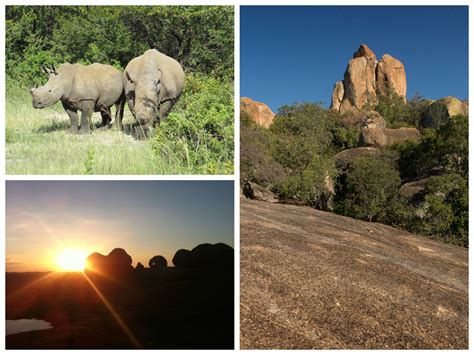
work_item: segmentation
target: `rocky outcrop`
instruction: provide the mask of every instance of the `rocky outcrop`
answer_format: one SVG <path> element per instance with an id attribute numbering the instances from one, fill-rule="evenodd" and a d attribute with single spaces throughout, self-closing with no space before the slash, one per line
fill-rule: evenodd
<path id="1" fill-rule="evenodd" d="M 421 124 L 423 128 L 433 128 L 438 129 L 442 126 L 449 122 L 451 118 L 457 115 L 468 116 L 469 110 L 468 103 L 464 102 L 460 100 L 455 97 L 450 96 L 435 101 L 430 104 L 424 112 L 422 118 Z"/>
<path id="2" fill-rule="evenodd" d="M 344 74 L 344 81 L 336 83 L 333 89 L 331 108 L 342 113 L 351 112 L 355 112 L 362 109 L 367 105 L 377 104 L 377 95 L 398 94 L 406 101 L 406 76 L 403 64 L 398 60 L 386 53 L 379 62 L 374 52 L 363 43 L 354 54 L 348 65 Z"/>
<path id="3" fill-rule="evenodd" d="M 361 131 L 359 138 L 359 147 L 381 147 L 403 142 L 406 141 L 411 141 L 418 142 L 421 138 L 421 134 L 417 129 L 413 128 L 406 128 L 406 127 L 395 129 L 372 127 L 364 127 Z"/>
<path id="4" fill-rule="evenodd" d="M 178 250 L 173 258 L 173 264 L 177 267 L 209 268 L 210 267 L 233 267 L 234 257 L 234 249 L 231 247 L 223 243 L 211 244 L 205 243 L 197 246 L 190 251 L 185 249 Z"/>
<path id="5" fill-rule="evenodd" d="M 248 115 L 252 121 L 265 128 L 269 128 L 273 122 L 275 116 L 271 109 L 267 105 L 263 103 L 254 101 L 249 98 L 243 97 L 240 101 L 240 110 Z"/>
<path id="6" fill-rule="evenodd" d="M 275 194 L 267 188 L 250 181 L 245 180 L 242 186 L 242 193 L 246 198 L 258 200 L 270 202 L 277 202 L 278 200 Z"/>
<path id="7" fill-rule="evenodd" d="M 86 264 L 86 273 L 98 274 L 105 277 L 110 276 L 120 276 L 129 273 L 133 271 L 132 260 L 131 256 L 127 254 L 125 250 L 121 248 L 115 248 L 106 256 L 96 252 L 88 256 Z"/>
<path id="8" fill-rule="evenodd" d="M 152 268 L 166 268 L 167 266 L 167 262 L 166 258 L 160 255 L 159 255 L 152 257 L 149 261 L 149 267 Z"/>

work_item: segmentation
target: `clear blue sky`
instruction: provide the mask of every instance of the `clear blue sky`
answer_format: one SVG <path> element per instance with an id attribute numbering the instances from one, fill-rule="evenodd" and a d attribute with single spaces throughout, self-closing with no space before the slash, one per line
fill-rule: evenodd
<path id="1" fill-rule="evenodd" d="M 417 92 L 428 98 L 434 99 L 451 95 L 463 99 L 468 97 L 468 6 L 459 7 L 359 6 L 267 7 L 245 6 L 240 9 L 241 95 L 267 103 L 274 111 L 284 104 L 305 101 L 325 101 L 328 106 L 335 81 L 342 80 L 348 61 L 360 44 L 365 43 L 375 52 L 378 59 L 387 52 L 404 63 L 407 76 L 407 95 L 409 99 Z"/>
<path id="2" fill-rule="evenodd" d="M 86 249 L 88 253 L 97 252 L 108 254 L 114 247 L 123 247 L 132 257 L 134 266 L 138 261 L 147 266 L 150 258 L 156 255 L 164 255 L 171 266 L 172 255 L 180 248 L 191 249 L 201 243 L 212 243 L 223 242 L 233 247 L 234 221 L 233 181 L 179 181 L 175 182 L 161 181 L 8 181 L 6 191 L 6 245 L 7 271 L 41 271 L 50 270 L 55 256 L 61 249 L 68 248 Z"/>

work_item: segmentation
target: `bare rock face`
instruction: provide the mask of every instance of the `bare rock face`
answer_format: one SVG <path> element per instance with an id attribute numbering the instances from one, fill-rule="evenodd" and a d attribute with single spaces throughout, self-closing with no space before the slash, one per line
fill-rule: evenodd
<path id="1" fill-rule="evenodd" d="M 391 145 L 397 143 L 403 142 L 408 140 L 412 141 L 417 142 L 421 139 L 421 134 L 417 129 L 413 128 L 404 128 L 406 127 L 395 129 L 384 128 L 370 127 L 372 128 L 366 127 L 361 130 L 359 138 L 359 146 L 364 147 L 381 147 Z"/>
<path id="2" fill-rule="evenodd" d="M 267 105 L 263 103 L 254 101 L 249 98 L 243 97 L 240 101 L 240 107 L 241 111 L 247 113 L 254 122 L 265 128 L 269 128 L 273 122 L 275 116 L 271 109 Z"/>
<path id="3" fill-rule="evenodd" d="M 406 101 L 406 76 L 403 64 L 398 60 L 386 53 L 379 62 L 374 52 L 367 45 L 362 44 L 349 62 L 342 82 L 337 82 L 333 89 L 331 109 L 337 110 L 342 113 L 349 112 L 356 112 L 363 109 L 368 104 L 372 105 L 377 103 L 377 95 L 388 95 L 394 93 L 402 97 Z"/>
<path id="4" fill-rule="evenodd" d="M 400 96 L 406 101 L 406 92 L 407 88 L 406 77 L 404 66 L 400 61 L 388 54 L 384 54 L 379 62 L 378 61 L 376 72 L 377 88 L 377 92 L 379 95 L 386 96 L 393 94 Z"/>
<path id="5" fill-rule="evenodd" d="M 433 128 L 438 129 L 442 126 L 446 124 L 451 118 L 457 115 L 468 116 L 469 112 L 469 108 L 467 103 L 463 102 L 455 97 L 450 96 L 435 101 L 431 103 L 423 114 L 421 124 L 423 128 Z"/>

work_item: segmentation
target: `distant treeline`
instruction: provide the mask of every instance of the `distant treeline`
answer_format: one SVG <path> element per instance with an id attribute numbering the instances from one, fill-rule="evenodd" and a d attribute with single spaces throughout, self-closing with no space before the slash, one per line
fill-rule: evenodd
<path id="1" fill-rule="evenodd" d="M 96 62 L 113 65 L 118 68 L 124 68 L 129 61 L 150 48 L 154 48 L 178 60 L 187 72 L 196 72 L 222 79 L 232 79 L 234 74 L 233 68 L 234 58 L 234 20 L 233 7 L 229 6 L 6 6 L 6 75 L 24 84 L 40 83 L 42 79 L 40 72 L 41 65 L 55 65 L 65 62 L 78 62 L 86 64 Z"/>

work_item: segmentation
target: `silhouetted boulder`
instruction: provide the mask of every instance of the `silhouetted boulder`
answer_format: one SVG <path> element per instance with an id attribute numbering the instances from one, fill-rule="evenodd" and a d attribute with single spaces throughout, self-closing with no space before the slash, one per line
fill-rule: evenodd
<path id="1" fill-rule="evenodd" d="M 149 267 L 152 268 L 166 268 L 167 266 L 167 259 L 160 255 L 152 257 L 149 261 Z"/>
<path id="2" fill-rule="evenodd" d="M 175 267 L 187 267 L 191 266 L 191 251 L 190 251 L 186 249 L 179 249 L 175 254 L 172 260 L 173 263 Z"/>
<path id="3" fill-rule="evenodd" d="M 86 268 L 86 272 L 99 274 L 106 277 L 109 276 L 120 276 L 129 273 L 133 271 L 132 260 L 131 256 L 127 254 L 125 250 L 121 248 L 115 248 L 106 256 L 96 252 L 91 254 L 87 259 Z"/>
<path id="4" fill-rule="evenodd" d="M 136 270 L 140 270 L 138 271 L 144 270 L 144 265 L 140 262 L 139 261 L 135 269 Z"/>

